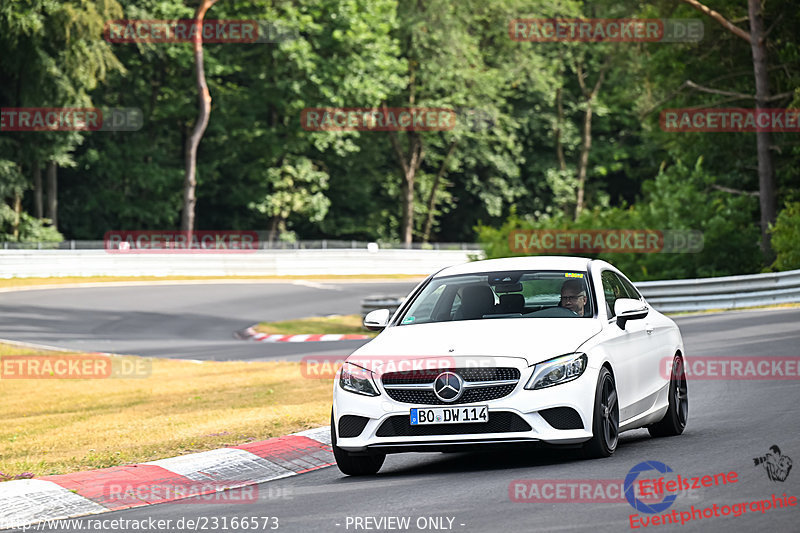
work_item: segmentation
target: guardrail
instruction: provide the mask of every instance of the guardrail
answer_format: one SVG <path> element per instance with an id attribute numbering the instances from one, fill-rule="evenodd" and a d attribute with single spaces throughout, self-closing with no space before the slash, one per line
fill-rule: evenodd
<path id="1" fill-rule="evenodd" d="M 661 312 L 696 311 L 714 309 L 733 309 L 745 307 L 800 302 L 800 270 L 785 272 L 697 279 L 641 282 L 635 284 L 650 304 Z"/>
<path id="2" fill-rule="evenodd" d="M 714 309 L 734 309 L 755 306 L 800 302 L 800 270 L 786 272 L 698 279 L 640 282 L 635 284 L 650 304 L 656 309 L 662 312 L 700 311 Z M 373 309 L 388 308 L 394 312 L 403 300 L 399 297 L 383 296 L 362 300 L 362 316 Z"/>
<path id="3" fill-rule="evenodd" d="M 366 316 L 369 312 L 379 309 L 389 309 L 391 314 L 394 314 L 405 299 L 405 296 L 401 297 L 395 296 L 371 296 L 361 300 L 361 313 L 362 317 Z"/>

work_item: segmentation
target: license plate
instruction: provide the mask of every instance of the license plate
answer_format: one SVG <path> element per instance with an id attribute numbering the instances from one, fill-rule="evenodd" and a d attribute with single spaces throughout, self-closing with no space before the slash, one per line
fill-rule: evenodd
<path id="1" fill-rule="evenodd" d="M 410 414 L 410 424 L 415 425 L 438 424 L 476 423 L 484 423 L 488 422 L 488 406 L 483 405 L 479 406 L 447 407 L 416 408 L 412 408 Z"/>

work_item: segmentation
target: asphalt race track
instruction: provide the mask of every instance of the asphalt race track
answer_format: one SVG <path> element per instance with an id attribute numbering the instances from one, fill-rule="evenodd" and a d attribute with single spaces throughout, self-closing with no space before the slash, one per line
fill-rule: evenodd
<path id="1" fill-rule="evenodd" d="M 261 321 L 283 320 L 316 316 L 359 313 L 362 298 L 373 295 L 406 296 L 418 282 L 405 280 L 396 282 L 324 282 L 216 283 L 79 288 L 17 291 L 0 294 L 0 338 L 79 350 L 203 360 L 245 360 L 298 359 L 305 354 L 349 354 L 365 341 L 297 343 L 272 343 L 237 340 L 232 334 Z"/>
<path id="2" fill-rule="evenodd" d="M 189 500 L 75 519 L 86 527 L 89 519 L 172 520 L 172 531 L 189 531 L 174 526 L 181 519 L 199 520 L 210 531 L 270 531 L 276 522 L 259 517 L 278 517 L 278 531 L 302 532 L 389 531 L 631 531 L 630 515 L 655 516 L 635 511 L 628 502 L 512 502 L 515 480 L 578 482 L 585 479 L 622 480 L 635 465 L 648 460 L 664 463 L 683 478 L 737 472 L 737 482 L 680 492 L 672 506 L 661 514 L 716 506 L 727 506 L 784 495 L 800 497 L 800 466 L 795 465 L 784 482 L 770 480 L 764 467 L 755 465 L 753 459 L 765 455 L 773 444 L 796 463 L 800 460 L 800 384 L 797 380 L 689 379 L 690 420 L 683 436 L 653 440 L 645 430 L 624 433 L 614 457 L 586 462 L 571 450 L 529 449 L 484 453 L 390 455 L 377 477 L 347 478 L 333 467 L 259 485 L 257 502 L 216 504 Z M 362 294 L 403 293 L 413 284 L 348 284 L 341 291 L 286 284 L 239 286 L 203 285 L 201 294 L 186 286 L 174 287 L 13 292 L 2 295 L 0 337 L 78 348 L 132 352 L 214 359 L 266 359 L 280 357 L 272 344 L 238 342 L 249 347 L 214 355 L 213 350 L 237 344 L 222 339 L 223 334 L 260 319 L 355 311 Z M 677 319 L 684 337 L 688 361 L 698 356 L 789 356 L 800 360 L 800 309 L 776 309 L 684 317 Z M 639 527 L 637 531 L 800 531 L 800 506 L 756 511 L 749 506 L 744 514 L 696 519 L 687 523 Z M 243 528 L 230 526 L 246 517 L 259 519 Z M 79 531 L 63 520 L 54 531 Z M 399 529 L 393 517 L 410 520 L 408 529 Z M 146 531 L 141 527 L 114 531 Z"/>

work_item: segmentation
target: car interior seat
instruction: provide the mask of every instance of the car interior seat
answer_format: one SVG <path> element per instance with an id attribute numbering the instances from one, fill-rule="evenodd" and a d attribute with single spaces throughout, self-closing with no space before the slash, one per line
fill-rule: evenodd
<path id="1" fill-rule="evenodd" d="M 470 285 L 462 289 L 461 296 L 461 303 L 455 319 L 467 320 L 481 318 L 483 315 L 492 313 L 494 309 L 495 301 L 494 291 L 487 285 Z"/>
<path id="2" fill-rule="evenodd" d="M 499 303 L 494 313 L 502 314 L 519 313 L 524 313 L 525 301 L 523 294 L 517 293 L 513 293 L 509 294 L 503 294 L 499 296 Z"/>

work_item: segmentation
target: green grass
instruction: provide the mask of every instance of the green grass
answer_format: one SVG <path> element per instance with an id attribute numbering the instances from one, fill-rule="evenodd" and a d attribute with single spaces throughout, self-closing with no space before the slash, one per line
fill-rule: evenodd
<path id="1" fill-rule="evenodd" d="M 664 313 L 668 316 L 683 316 L 700 315 L 704 314 L 746 310 L 765 309 L 794 308 L 800 307 L 800 303 L 787 303 L 785 304 L 777 304 L 758 306 L 753 306 L 734 308 L 722 308 L 697 311 L 692 311 L 676 312 Z"/>
<path id="2" fill-rule="evenodd" d="M 370 331 L 363 327 L 361 315 L 336 315 L 325 317 L 315 317 L 275 322 L 263 322 L 253 327 L 258 333 L 291 335 L 300 334 L 363 334 L 373 338 L 378 333 Z"/>

